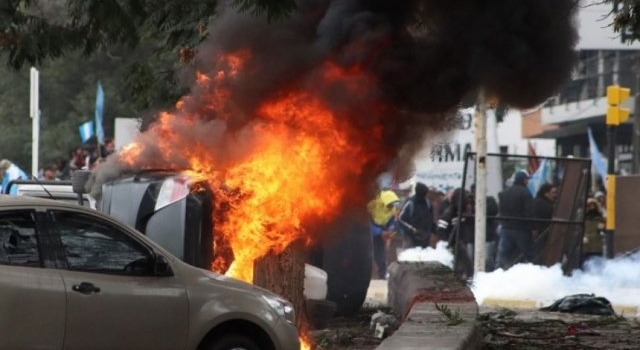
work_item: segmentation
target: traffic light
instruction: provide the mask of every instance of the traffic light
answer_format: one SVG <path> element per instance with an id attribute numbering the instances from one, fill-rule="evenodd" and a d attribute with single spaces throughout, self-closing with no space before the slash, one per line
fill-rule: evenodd
<path id="1" fill-rule="evenodd" d="M 606 125 L 618 125 L 629 119 L 630 113 L 630 109 L 620 107 L 621 104 L 630 97 L 630 89 L 621 87 L 617 85 L 612 85 L 607 87 L 607 97 L 608 107 L 606 115 Z"/>

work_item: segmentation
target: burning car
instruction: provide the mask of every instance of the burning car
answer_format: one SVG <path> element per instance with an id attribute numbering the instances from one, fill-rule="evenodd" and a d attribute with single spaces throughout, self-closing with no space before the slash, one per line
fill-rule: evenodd
<path id="1" fill-rule="evenodd" d="M 216 270 L 216 262 L 228 258 L 229 251 L 215 249 L 225 245 L 220 240 L 225 238 L 216 231 L 216 198 L 213 191 L 205 182 L 192 180 L 178 171 L 152 170 L 122 176 L 102 184 L 96 203 L 96 209 L 112 216 L 138 230 L 186 263 L 205 269 Z M 351 216 L 337 220 L 329 227 L 337 231 L 330 240 L 319 242 L 309 247 L 309 262 L 327 272 L 327 300 L 336 303 L 336 312 L 343 315 L 354 313 L 360 309 L 364 302 L 371 277 L 371 240 L 366 221 L 355 219 Z M 75 189 L 84 193 L 82 184 L 78 184 Z"/>

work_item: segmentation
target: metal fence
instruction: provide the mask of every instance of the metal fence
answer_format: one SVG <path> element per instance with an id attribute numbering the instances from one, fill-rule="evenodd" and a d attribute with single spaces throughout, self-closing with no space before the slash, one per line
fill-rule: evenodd
<path id="1" fill-rule="evenodd" d="M 527 222 L 531 227 L 540 225 L 545 227 L 535 238 L 535 257 L 533 263 L 548 266 L 560 264 L 566 275 L 582 265 L 582 245 L 586 203 L 588 198 L 591 178 L 591 159 L 578 158 L 541 157 L 520 155 L 488 154 L 486 159 L 487 167 L 488 196 L 494 197 L 499 206 L 501 192 L 512 185 L 514 174 L 521 169 L 530 175 L 528 188 L 535 199 L 538 190 L 543 183 L 549 183 L 558 189 L 558 195 L 553 207 L 553 214 L 551 218 L 536 218 L 530 215 L 526 217 L 508 217 L 499 212 L 495 215 L 487 215 L 488 229 L 492 225 L 499 233 L 499 226 L 508 221 L 516 221 Z M 451 233 L 456 235 L 455 260 L 456 271 L 473 271 L 473 247 L 460 247 L 459 229 Z M 476 181 L 475 173 L 476 153 L 468 153 L 465 158 L 465 166 L 463 170 L 461 187 L 471 200 L 474 196 L 473 187 Z M 458 210 L 458 222 L 464 220 L 475 220 L 474 210 Z M 487 256 L 488 262 L 495 261 L 498 248 L 490 249 L 493 243 L 489 242 Z M 522 255 L 512 256 L 512 264 L 523 261 Z M 463 208 L 462 199 L 459 199 L 458 208 Z M 498 234 L 494 246 L 500 238 Z M 495 266 L 486 266 L 490 270 Z"/>

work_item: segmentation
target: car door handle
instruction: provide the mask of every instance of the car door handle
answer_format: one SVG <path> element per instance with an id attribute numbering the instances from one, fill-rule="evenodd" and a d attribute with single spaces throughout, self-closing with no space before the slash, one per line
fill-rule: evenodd
<path id="1" fill-rule="evenodd" d="M 96 293 L 100 292 L 100 288 L 96 287 L 91 283 L 85 282 L 81 282 L 78 286 L 78 284 L 72 286 L 72 290 L 79 293 L 87 295 L 87 294 Z"/>

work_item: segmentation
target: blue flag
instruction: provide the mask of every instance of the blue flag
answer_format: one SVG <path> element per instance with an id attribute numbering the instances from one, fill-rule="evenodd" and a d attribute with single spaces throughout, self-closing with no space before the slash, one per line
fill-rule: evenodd
<path id="1" fill-rule="evenodd" d="M 97 91 L 96 103 L 95 110 L 96 136 L 98 140 L 99 144 L 104 144 L 103 116 L 104 98 L 104 93 L 100 82 L 98 82 Z"/>
<path id="2" fill-rule="evenodd" d="M 527 186 L 529 190 L 533 197 L 535 197 L 539 189 L 543 184 L 551 181 L 552 170 L 547 159 L 543 159 L 537 169 L 534 173 L 530 175 L 529 181 Z"/>
<path id="3" fill-rule="evenodd" d="M 87 121 L 79 126 L 79 131 L 82 143 L 86 142 L 88 140 L 93 136 L 94 132 L 94 122 L 92 121 Z"/>
<path id="4" fill-rule="evenodd" d="M 588 128 L 588 132 L 590 152 L 590 156 L 592 160 L 592 163 L 599 177 L 602 179 L 606 187 L 607 167 L 605 161 L 600 152 L 593 136 L 591 128 Z"/>

